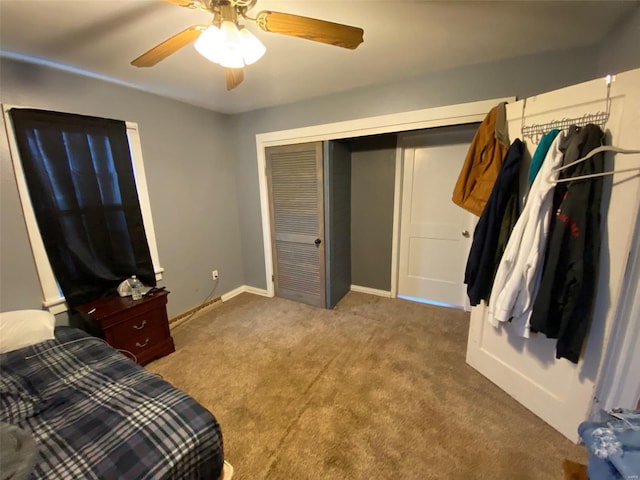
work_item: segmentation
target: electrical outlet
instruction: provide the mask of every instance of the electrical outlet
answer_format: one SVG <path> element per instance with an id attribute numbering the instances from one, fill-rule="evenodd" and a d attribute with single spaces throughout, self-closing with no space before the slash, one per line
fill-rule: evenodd
<path id="1" fill-rule="evenodd" d="M 213 270 L 212 273 L 212 279 L 215 280 L 213 281 L 218 280 L 219 276 L 218 270 Z"/>

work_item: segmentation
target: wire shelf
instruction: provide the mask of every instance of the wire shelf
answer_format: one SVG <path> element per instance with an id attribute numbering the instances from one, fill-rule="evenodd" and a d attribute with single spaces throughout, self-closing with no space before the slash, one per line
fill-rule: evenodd
<path id="1" fill-rule="evenodd" d="M 553 129 L 565 130 L 572 126 L 576 126 L 580 127 L 589 124 L 595 124 L 604 129 L 609 119 L 611 100 L 610 96 L 611 82 L 616 78 L 609 75 L 605 78 L 606 84 L 606 100 L 605 98 L 606 111 L 592 114 L 586 114 L 581 117 L 573 118 L 565 118 L 544 123 L 537 124 L 525 125 L 525 119 L 526 99 L 524 99 L 522 111 L 522 123 L 521 132 L 523 139 L 527 138 L 536 144 L 540 141 L 541 137 Z"/>
<path id="2" fill-rule="evenodd" d="M 604 129 L 605 126 L 609 118 L 609 112 L 599 112 L 594 114 L 585 114 L 584 116 L 577 118 L 565 118 L 561 120 L 555 120 L 545 123 L 528 125 L 522 127 L 522 135 L 524 138 L 528 138 L 533 142 L 537 144 L 543 135 L 553 129 L 564 130 L 572 126 L 576 126 L 580 127 L 589 124 L 595 124 Z"/>

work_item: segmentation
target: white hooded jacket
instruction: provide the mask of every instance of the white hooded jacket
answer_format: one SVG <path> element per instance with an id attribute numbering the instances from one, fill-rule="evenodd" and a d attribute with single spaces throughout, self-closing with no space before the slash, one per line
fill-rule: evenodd
<path id="1" fill-rule="evenodd" d="M 540 282 L 547 240 L 552 212 L 553 194 L 558 173 L 552 171 L 562 165 L 563 153 L 559 147 L 565 136 L 565 132 L 560 132 L 555 139 L 550 148 L 532 186 L 523 210 L 510 236 L 495 277 L 489 301 L 488 318 L 489 322 L 496 327 L 501 323 L 511 319 L 517 333 L 524 337 L 529 337 L 529 322 L 535 298 Z"/>

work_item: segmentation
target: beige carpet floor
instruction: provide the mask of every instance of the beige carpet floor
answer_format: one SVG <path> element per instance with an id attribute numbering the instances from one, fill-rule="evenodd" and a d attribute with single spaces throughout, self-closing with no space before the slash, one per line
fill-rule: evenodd
<path id="1" fill-rule="evenodd" d="M 474 479 L 561 480 L 563 459 L 586 463 L 584 448 L 570 442 L 466 364 L 465 355 L 469 315 L 461 311 L 351 292 L 331 311 L 277 298 L 264 298 L 244 293 L 172 329 L 177 348 L 176 353 L 148 364 L 147 368 L 184 390 L 213 412 L 223 427 L 226 459 L 234 465 L 236 480 L 302 479 Z"/>

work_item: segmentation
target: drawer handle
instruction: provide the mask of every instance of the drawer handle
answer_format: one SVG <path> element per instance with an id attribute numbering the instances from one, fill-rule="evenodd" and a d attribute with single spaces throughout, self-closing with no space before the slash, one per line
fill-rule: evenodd
<path id="1" fill-rule="evenodd" d="M 146 338 L 145 342 L 142 344 L 141 344 L 138 342 L 135 343 L 136 347 L 141 348 L 142 348 L 146 347 L 149 342 L 150 339 L 148 338 Z"/>
<path id="2" fill-rule="evenodd" d="M 147 322 L 145 321 L 147 320 L 143 320 L 143 322 L 139 325 L 132 325 L 133 328 L 137 330 L 142 330 L 145 326 Z"/>

